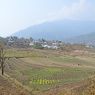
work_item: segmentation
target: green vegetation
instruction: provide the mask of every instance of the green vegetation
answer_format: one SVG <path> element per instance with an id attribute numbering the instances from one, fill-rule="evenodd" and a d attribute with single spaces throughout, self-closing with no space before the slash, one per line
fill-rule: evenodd
<path id="1" fill-rule="evenodd" d="M 33 45 L 33 48 L 38 49 L 43 49 L 42 45 L 39 43 L 35 43 L 37 44 Z"/>
<path id="2" fill-rule="evenodd" d="M 21 49 L 23 50 L 15 49 L 7 49 L 6 51 L 5 49 L 6 57 L 43 57 L 44 55 L 43 54 L 36 51 L 29 50 L 25 50 Z"/>
<path id="3" fill-rule="evenodd" d="M 48 91 L 57 87 L 65 87 L 65 85 L 76 84 L 82 81 L 87 80 L 87 79 L 95 74 L 95 63 L 94 65 L 95 59 L 92 57 L 88 56 L 77 56 L 65 55 L 61 54 L 56 51 L 42 50 L 23 50 L 25 49 L 20 50 L 14 49 L 13 50 L 7 49 L 9 50 L 5 50 L 6 54 L 5 56 L 8 57 L 14 57 L 12 58 L 6 59 L 6 63 L 5 72 L 11 77 L 15 79 L 21 83 L 23 85 L 32 90 L 32 92 L 36 93 L 37 92 L 41 92 Z M 17 57 L 19 58 L 16 58 Z"/>

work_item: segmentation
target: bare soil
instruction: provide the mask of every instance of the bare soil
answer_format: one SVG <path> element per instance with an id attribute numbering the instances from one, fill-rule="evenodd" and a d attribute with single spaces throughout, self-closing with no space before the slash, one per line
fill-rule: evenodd
<path id="1" fill-rule="evenodd" d="M 22 88 L 15 85 L 15 84 L 10 82 L 6 79 L 4 79 L 0 74 L 0 95 L 31 95 L 29 93 Z"/>

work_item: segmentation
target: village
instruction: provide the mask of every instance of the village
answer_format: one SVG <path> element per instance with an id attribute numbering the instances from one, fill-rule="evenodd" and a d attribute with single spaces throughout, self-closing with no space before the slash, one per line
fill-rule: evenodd
<path id="1" fill-rule="evenodd" d="M 29 38 L 29 39 L 24 38 L 12 37 L 13 36 L 6 38 L 7 47 L 12 47 L 23 48 L 27 47 L 28 48 L 29 47 L 41 49 L 45 48 L 46 49 L 59 49 L 60 47 L 64 45 L 65 44 L 61 41 L 49 40 L 42 39 L 34 40 L 33 38 Z"/>

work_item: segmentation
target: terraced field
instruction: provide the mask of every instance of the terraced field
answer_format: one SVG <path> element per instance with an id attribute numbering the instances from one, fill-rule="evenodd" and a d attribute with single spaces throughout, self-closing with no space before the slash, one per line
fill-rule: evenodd
<path id="1" fill-rule="evenodd" d="M 18 81 L 29 91 L 37 95 L 38 95 L 39 92 L 39 95 L 44 92 L 50 91 L 52 89 L 59 88 L 61 88 L 59 87 L 68 89 L 73 88 L 73 85 L 76 86 L 75 84 L 79 83 L 82 81 L 86 80 L 90 77 L 94 76 L 95 72 L 95 61 L 94 57 L 84 56 L 78 56 L 64 55 L 54 51 L 55 52 L 47 51 L 49 52 L 41 51 L 27 51 L 23 50 L 25 51 L 13 51 L 12 54 L 9 50 L 6 56 L 13 56 L 15 57 L 13 58 L 6 59 L 6 63 L 5 72 L 11 77 L 17 80 Z M 14 58 L 17 57 L 18 57 L 18 54 L 20 53 L 19 57 L 25 57 L 23 58 Z M 43 95 L 45 95 L 44 93 Z M 55 95 L 57 95 L 56 93 Z"/>

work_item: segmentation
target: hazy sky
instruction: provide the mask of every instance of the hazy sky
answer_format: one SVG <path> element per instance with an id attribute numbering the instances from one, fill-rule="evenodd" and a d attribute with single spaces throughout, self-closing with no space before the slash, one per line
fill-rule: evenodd
<path id="1" fill-rule="evenodd" d="M 36 24 L 42 23 L 47 21 L 51 21 L 61 19 L 79 20 L 95 20 L 95 0 L 0 0 L 0 36 L 7 36 L 17 31 Z"/>

